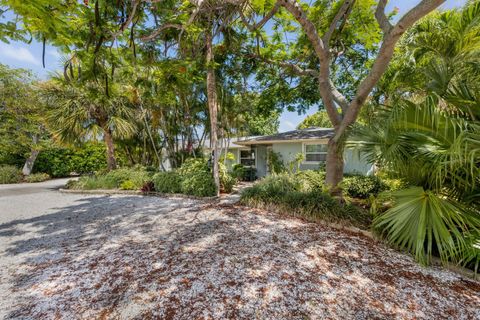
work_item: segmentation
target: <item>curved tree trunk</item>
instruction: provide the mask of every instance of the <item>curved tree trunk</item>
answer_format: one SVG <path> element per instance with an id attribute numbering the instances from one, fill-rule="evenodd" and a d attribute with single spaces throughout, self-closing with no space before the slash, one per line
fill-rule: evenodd
<path id="1" fill-rule="evenodd" d="M 27 158 L 22 170 L 23 175 L 27 176 L 31 174 L 35 161 L 40 151 L 32 149 L 31 152 L 30 156 Z"/>
<path id="2" fill-rule="evenodd" d="M 343 178 L 344 162 L 343 157 L 343 153 L 344 147 L 342 142 L 337 142 L 332 138 L 329 140 L 328 147 L 326 163 L 326 176 L 325 180 L 326 184 L 330 189 L 330 194 L 337 196 L 341 196 L 341 189 L 339 185 Z"/>
<path id="3" fill-rule="evenodd" d="M 207 75 L 207 94 L 209 111 L 210 115 L 211 133 L 211 144 L 213 148 L 213 176 L 216 187 L 216 192 L 218 197 L 220 190 L 219 167 L 219 155 L 218 151 L 217 130 L 217 120 L 218 106 L 216 90 L 216 85 L 215 72 L 213 64 L 214 62 L 213 43 L 212 34 L 211 35 L 212 30 L 208 30 L 206 33 L 206 53 Z"/>
<path id="4" fill-rule="evenodd" d="M 112 170 L 116 169 L 117 165 L 116 162 L 115 153 L 114 155 L 115 150 L 113 140 L 112 133 L 109 127 L 108 129 L 104 129 L 104 140 L 106 147 L 107 168 L 109 171 Z"/>
<path id="5" fill-rule="evenodd" d="M 33 135 L 32 139 L 33 141 L 33 146 L 31 149 L 31 153 L 29 157 L 26 160 L 22 170 L 23 175 L 27 176 L 31 174 L 36 159 L 40 151 L 35 148 L 37 144 L 39 139 L 38 135 Z"/>

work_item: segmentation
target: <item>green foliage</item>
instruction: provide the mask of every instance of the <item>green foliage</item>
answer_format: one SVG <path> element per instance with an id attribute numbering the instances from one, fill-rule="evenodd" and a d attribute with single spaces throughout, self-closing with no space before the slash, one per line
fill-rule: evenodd
<path id="1" fill-rule="evenodd" d="M 208 161 L 204 159 L 192 159 L 194 158 L 186 160 L 183 165 L 178 169 L 178 171 L 182 178 L 182 192 L 188 195 L 192 195 L 202 197 L 215 196 L 216 192 L 216 189 L 212 174 L 208 165 Z"/>
<path id="2" fill-rule="evenodd" d="M 236 164 L 233 166 L 233 170 L 232 174 L 237 180 L 244 181 L 254 181 L 256 178 L 256 168 L 248 166 L 244 166 L 243 164 Z"/>
<path id="3" fill-rule="evenodd" d="M 475 271 L 475 277 L 477 277 L 480 266 L 480 232 L 476 231 L 477 232 L 472 232 L 466 235 L 462 242 L 457 242 L 457 250 L 458 254 L 451 259 L 456 260 L 461 264 Z"/>
<path id="4" fill-rule="evenodd" d="M 297 126 L 297 129 L 306 129 L 312 127 L 331 128 L 333 127 L 331 122 L 326 111 L 319 111 L 307 117 Z"/>
<path id="5" fill-rule="evenodd" d="M 56 147 L 46 149 L 39 153 L 34 165 L 33 172 L 44 172 L 48 174 L 53 177 L 64 177 L 69 176 L 72 171 L 72 165 L 71 158 L 74 153 L 72 149 Z"/>
<path id="6" fill-rule="evenodd" d="M 34 173 L 24 177 L 25 182 L 32 183 L 38 182 L 42 182 L 50 179 L 50 176 L 46 173 Z"/>
<path id="7" fill-rule="evenodd" d="M 341 184 L 341 186 L 345 194 L 351 197 L 364 199 L 368 198 L 372 195 L 375 196 L 379 194 L 379 193 L 388 189 L 388 186 L 379 178 L 375 176 L 357 175 L 348 175 L 350 176 L 345 176 Z"/>
<path id="8" fill-rule="evenodd" d="M 270 150 L 269 151 L 267 158 L 267 163 L 271 174 L 278 174 L 286 171 L 286 170 L 281 154 Z"/>
<path id="9" fill-rule="evenodd" d="M 21 172 L 17 167 L 9 165 L 1 165 L 0 168 L 0 184 L 5 184 L 18 183 L 22 180 L 22 176 Z"/>
<path id="10" fill-rule="evenodd" d="M 85 176 L 80 177 L 78 181 L 72 182 L 68 185 L 69 188 L 82 190 L 105 189 L 115 189 L 136 190 L 140 190 L 144 185 L 146 183 L 152 180 L 152 173 L 141 167 L 135 167 L 131 168 L 124 168 L 118 169 L 105 173 L 98 173 L 97 175 Z"/>
<path id="11" fill-rule="evenodd" d="M 327 191 L 325 187 L 325 172 L 323 171 L 303 170 L 305 171 L 298 171 L 295 175 L 301 184 L 301 190 L 308 191 L 319 190 L 323 191 Z"/>
<path id="12" fill-rule="evenodd" d="M 89 143 L 79 148 L 74 148 L 56 147 L 48 148 L 40 152 L 35 162 L 34 169 L 35 172 L 43 172 L 47 173 L 53 177 L 63 177 L 68 176 L 72 172 L 80 174 L 87 174 L 99 171 L 106 168 L 106 159 L 105 148 L 103 145 L 94 143 Z"/>
<path id="13" fill-rule="evenodd" d="M 348 204 L 341 204 L 327 193 L 318 188 L 304 183 L 309 179 L 305 177 L 316 179 L 315 174 L 311 173 L 304 176 L 302 175 L 282 174 L 269 176 L 243 191 L 241 197 L 241 202 L 246 205 L 263 208 L 271 209 L 283 214 L 298 216 L 312 220 L 323 220 L 331 222 L 349 224 L 364 228 L 369 226 L 371 219 L 368 213 L 353 206 Z"/>
<path id="14" fill-rule="evenodd" d="M 424 18 L 404 35 L 391 65 L 377 89 L 371 102 L 371 111 L 369 126 L 354 128 L 350 144 L 357 147 L 370 162 L 375 163 L 392 178 L 401 178 L 402 182 L 395 183 L 392 189 L 412 187 L 394 192 L 385 197 L 390 208 L 376 219 L 376 225 L 381 228 L 388 241 L 414 254 L 417 260 L 427 264 L 433 255 L 439 255 L 442 261 L 469 261 L 468 258 L 458 258 L 464 252 L 475 259 L 476 255 L 467 249 L 466 242 L 478 234 L 478 219 L 480 215 L 480 151 L 479 93 L 480 74 L 477 69 L 480 43 L 480 1 L 469 1 L 463 9 L 434 13 Z"/>
<path id="15" fill-rule="evenodd" d="M 155 191 L 163 193 L 182 193 L 182 179 L 180 174 L 176 171 L 168 171 L 166 172 L 159 172 L 153 176 L 153 180 L 155 188 Z"/>
<path id="16" fill-rule="evenodd" d="M 387 240 L 391 243 L 412 252 L 417 260 L 423 263 L 429 263 L 435 248 L 443 261 L 447 261 L 451 257 L 455 257 L 457 253 L 456 242 L 464 243 L 464 236 L 472 229 L 480 228 L 480 219 L 456 202 L 419 187 L 412 187 L 407 189 L 394 192 L 390 195 L 394 198 L 395 205 L 374 220 L 374 226 L 387 236 Z"/>
<path id="17" fill-rule="evenodd" d="M 138 190 L 138 185 L 134 184 L 136 183 L 130 180 L 126 180 L 122 182 L 119 187 L 122 190 Z M 142 186 L 143 188 L 143 183 Z"/>
<path id="18" fill-rule="evenodd" d="M 182 181 L 182 191 L 186 194 L 200 197 L 204 197 L 215 196 L 216 192 L 215 184 L 211 173 L 209 172 L 200 171 L 195 173 L 191 174 L 184 175 Z"/>

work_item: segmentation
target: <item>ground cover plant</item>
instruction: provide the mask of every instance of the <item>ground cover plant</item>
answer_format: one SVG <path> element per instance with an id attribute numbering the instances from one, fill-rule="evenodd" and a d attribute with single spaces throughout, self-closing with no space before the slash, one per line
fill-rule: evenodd
<path id="1" fill-rule="evenodd" d="M 132 168 L 121 168 L 107 172 L 102 172 L 92 175 L 82 176 L 76 181 L 71 181 L 68 185 L 69 189 L 83 190 L 106 189 L 140 190 L 144 185 L 146 183 L 152 180 L 153 172 L 149 171 L 142 167 L 134 167 Z"/>
<path id="2" fill-rule="evenodd" d="M 21 181 L 23 176 L 22 175 L 21 171 L 16 167 L 11 165 L 0 165 L 0 184 L 4 184 L 17 183 Z"/>
<path id="3" fill-rule="evenodd" d="M 368 229 L 372 221 L 372 217 L 368 211 L 348 203 L 342 203 L 325 191 L 324 172 L 304 171 L 296 174 L 288 173 L 273 175 L 267 177 L 258 182 L 253 186 L 244 190 L 241 195 L 241 203 L 250 206 L 272 210 L 284 214 L 302 217 L 309 220 L 316 221 L 320 220 L 351 225 L 365 229 Z"/>

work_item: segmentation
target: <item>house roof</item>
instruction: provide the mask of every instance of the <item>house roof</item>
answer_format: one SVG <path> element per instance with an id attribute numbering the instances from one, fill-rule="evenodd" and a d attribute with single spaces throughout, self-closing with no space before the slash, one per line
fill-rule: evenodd
<path id="1" fill-rule="evenodd" d="M 303 142 L 313 140 L 322 140 L 330 138 L 334 135 L 334 129 L 330 128 L 311 127 L 311 128 L 288 131 L 286 132 L 263 136 L 252 137 L 241 140 L 234 142 L 239 145 L 265 144 L 269 144 L 273 142 L 281 143 L 284 142 L 301 141 Z"/>
<path id="2" fill-rule="evenodd" d="M 245 148 L 245 145 L 241 145 L 240 141 L 241 142 L 245 141 L 259 137 L 260 136 L 249 136 L 245 137 L 233 137 L 229 139 L 219 139 L 218 142 L 218 146 L 220 147 L 224 147 L 228 145 L 229 150 L 230 149 Z M 210 149 L 211 148 L 209 139 L 205 139 L 204 145 L 206 149 Z"/>

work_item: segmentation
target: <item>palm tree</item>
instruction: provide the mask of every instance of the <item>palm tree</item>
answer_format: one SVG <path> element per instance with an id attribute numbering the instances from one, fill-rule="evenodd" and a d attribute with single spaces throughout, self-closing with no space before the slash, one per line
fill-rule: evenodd
<path id="1" fill-rule="evenodd" d="M 480 133 L 479 110 L 480 106 L 478 60 L 480 45 L 480 1 L 473 1 L 461 11 L 447 11 L 425 19 L 406 35 L 402 42 L 402 49 L 379 91 L 382 95 L 376 98 L 378 109 L 375 124 L 355 129 L 349 145 L 358 149 L 380 167 L 398 177 L 405 179 L 411 187 L 389 194 L 393 200 L 394 206 L 376 218 L 373 225 L 383 231 L 390 242 L 413 253 L 417 260 L 427 264 L 436 250 L 443 261 L 454 260 L 472 264 L 472 259 L 478 259 L 474 263 L 478 267 L 480 251 L 474 244 L 479 241 L 480 219 Z"/>
<path id="2" fill-rule="evenodd" d="M 122 92 L 120 84 L 110 84 L 108 88 L 108 95 L 104 86 L 95 80 L 89 80 L 77 82 L 73 81 L 68 81 L 59 76 L 55 76 L 43 85 L 43 92 L 50 106 L 49 123 L 52 129 L 54 136 L 65 142 L 78 142 L 102 137 L 106 145 L 107 166 L 108 170 L 116 169 L 117 165 L 115 155 L 114 139 L 128 137 L 135 131 L 134 118 L 134 109 Z"/>

